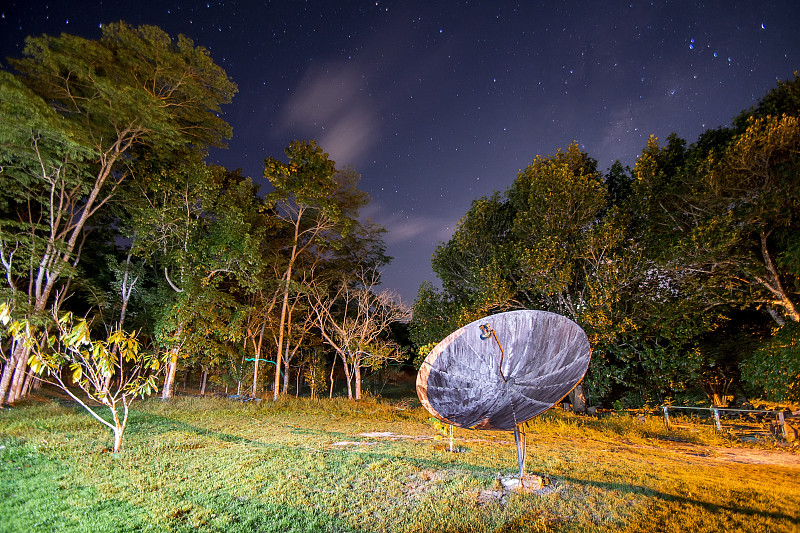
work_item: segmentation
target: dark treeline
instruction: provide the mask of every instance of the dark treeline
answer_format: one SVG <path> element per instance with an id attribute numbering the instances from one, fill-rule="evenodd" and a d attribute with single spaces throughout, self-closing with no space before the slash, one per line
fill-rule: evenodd
<path id="1" fill-rule="evenodd" d="M 753 397 L 779 401 L 800 401 L 800 315 L 797 308 L 800 286 L 800 77 L 780 83 L 755 106 L 734 118 L 732 127 L 705 131 L 693 144 L 672 135 L 663 142 L 651 137 L 632 170 L 616 163 L 602 175 L 595 161 L 574 144 L 550 157 L 538 157 L 518 175 L 506 192 L 474 200 L 449 242 L 439 245 L 431 262 L 443 288 L 423 284 L 415 304 L 410 338 L 425 352 L 452 330 L 490 313 L 523 308 L 549 310 L 569 317 L 585 329 L 593 347 L 593 358 L 583 386 L 591 402 L 633 407 L 671 400 L 709 399 L 719 406 Z"/>

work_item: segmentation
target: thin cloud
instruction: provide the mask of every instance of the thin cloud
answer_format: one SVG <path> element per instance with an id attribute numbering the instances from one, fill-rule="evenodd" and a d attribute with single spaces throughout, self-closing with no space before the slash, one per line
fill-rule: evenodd
<path id="1" fill-rule="evenodd" d="M 371 150 L 379 136 L 380 115 L 364 89 L 363 77 L 356 68 L 330 62 L 321 68 L 310 69 L 289 101 L 279 123 L 283 125 L 282 131 L 291 130 L 317 139 L 322 147 L 339 166 L 355 165 Z"/>
<path id="2" fill-rule="evenodd" d="M 378 215 L 371 218 L 388 230 L 384 241 L 390 246 L 401 244 L 417 244 L 428 247 L 450 239 L 457 223 L 458 217 L 449 218 L 420 215 L 404 215 L 396 213 L 386 217 Z"/>

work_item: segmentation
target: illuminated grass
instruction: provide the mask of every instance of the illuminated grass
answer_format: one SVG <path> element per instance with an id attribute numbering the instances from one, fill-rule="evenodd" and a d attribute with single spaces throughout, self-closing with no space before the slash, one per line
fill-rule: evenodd
<path id="1" fill-rule="evenodd" d="M 183 397 L 167 404 L 154 400 L 139 403 L 132 414 L 121 455 L 108 452 L 112 436 L 80 409 L 49 403 L 0 410 L 0 522 L 0 531 L 465 531 L 795 531 L 800 519 L 797 463 L 788 466 L 744 464 L 721 459 L 720 450 L 734 441 L 706 427 L 667 432 L 660 417 L 611 416 L 597 419 L 551 411 L 529 425 L 527 470 L 550 480 L 544 495 L 503 493 L 497 476 L 515 472 L 516 457 L 511 434 L 455 430 L 456 443 L 464 453 L 449 453 L 419 406 L 400 410 L 396 404 L 372 398 L 359 402 L 299 399 L 244 404 L 221 399 Z M 391 432 L 394 437 L 361 436 L 366 432 Z"/>

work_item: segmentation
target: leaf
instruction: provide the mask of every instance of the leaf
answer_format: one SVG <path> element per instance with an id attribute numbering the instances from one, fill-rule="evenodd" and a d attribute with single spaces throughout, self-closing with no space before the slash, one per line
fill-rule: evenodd
<path id="1" fill-rule="evenodd" d="M 83 374 L 83 370 L 82 366 L 78 363 L 74 363 L 70 365 L 72 372 L 72 378 L 73 382 L 78 382 L 82 380 Z"/>
<path id="2" fill-rule="evenodd" d="M 0 323 L 6 326 L 10 323 L 12 319 L 10 310 L 10 306 L 7 302 L 3 302 L 0 306 Z"/>

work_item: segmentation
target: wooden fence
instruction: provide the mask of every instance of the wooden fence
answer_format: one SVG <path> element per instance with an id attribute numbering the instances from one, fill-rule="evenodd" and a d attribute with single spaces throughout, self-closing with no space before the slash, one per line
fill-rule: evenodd
<path id="1" fill-rule="evenodd" d="M 774 415 L 780 426 L 784 439 L 788 439 L 784 411 L 770 410 L 739 409 L 716 407 L 692 407 L 664 405 L 661 408 L 663 412 L 665 422 L 667 429 L 671 429 L 671 424 L 669 414 L 669 410 L 689 410 L 706 411 L 710 412 L 714 420 L 716 429 L 722 432 L 721 413 L 731 412 L 732 413 L 760 413 L 766 416 Z"/>

